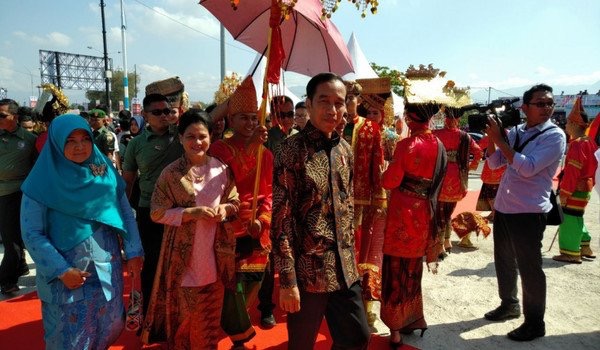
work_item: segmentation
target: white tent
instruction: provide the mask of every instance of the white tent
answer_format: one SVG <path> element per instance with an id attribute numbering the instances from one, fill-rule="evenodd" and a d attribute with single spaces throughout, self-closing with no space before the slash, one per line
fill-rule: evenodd
<path id="1" fill-rule="evenodd" d="M 354 33 L 352 33 L 347 45 L 350 54 L 354 69 L 354 72 L 348 73 L 342 77 L 346 80 L 351 80 L 371 78 L 377 78 L 378 76 L 375 71 L 371 67 L 369 62 L 360 47 Z"/>
<path id="2" fill-rule="evenodd" d="M 264 77 L 266 65 L 267 58 L 262 56 L 261 54 L 257 54 L 246 76 L 252 75 L 254 85 L 255 85 L 257 95 L 257 99 L 259 106 L 262 101 L 262 96 Z M 291 98 L 294 104 L 295 105 L 302 100 L 289 90 L 283 83 L 283 72 L 282 70 L 281 75 L 280 83 L 275 87 L 275 91 L 283 92 L 283 94 Z M 268 87 L 272 89 L 269 95 L 271 98 L 273 95 L 273 86 Z M 267 111 L 269 111 L 269 105 L 267 105 Z"/>
<path id="3" fill-rule="evenodd" d="M 377 73 L 373 69 L 359 45 L 354 33 L 352 33 L 347 45 L 352 61 L 354 69 L 354 73 L 348 73 L 342 77 L 346 80 L 352 80 L 378 77 Z M 392 95 L 395 115 L 402 117 L 404 112 L 404 103 L 403 98 L 392 92 Z M 405 125 L 403 133 L 407 132 L 407 128 Z"/>

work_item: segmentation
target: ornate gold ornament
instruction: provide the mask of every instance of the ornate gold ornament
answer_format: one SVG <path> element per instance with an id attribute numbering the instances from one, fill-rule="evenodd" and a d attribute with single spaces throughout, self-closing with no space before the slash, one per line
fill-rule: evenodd
<path id="1" fill-rule="evenodd" d="M 357 10 L 362 11 L 361 15 L 362 19 L 366 17 L 367 10 L 369 10 L 374 16 L 377 12 L 377 8 L 379 4 L 378 0 L 347 0 L 353 3 L 357 9 Z M 342 0 L 321 0 L 323 5 L 322 16 L 327 18 L 331 18 L 331 16 L 339 7 L 339 5 Z"/>
<path id="2" fill-rule="evenodd" d="M 214 101 L 216 104 L 220 104 L 224 102 L 234 93 L 237 88 L 241 83 L 241 77 L 237 74 L 234 71 L 231 75 L 225 76 L 218 89 L 214 94 Z"/>
<path id="3" fill-rule="evenodd" d="M 61 89 L 60 89 L 53 84 L 47 83 L 40 86 L 46 91 L 50 92 L 54 97 L 56 101 L 52 104 L 53 109 L 58 112 L 57 115 L 65 114 L 69 109 L 69 103 L 68 98 L 64 94 Z"/>

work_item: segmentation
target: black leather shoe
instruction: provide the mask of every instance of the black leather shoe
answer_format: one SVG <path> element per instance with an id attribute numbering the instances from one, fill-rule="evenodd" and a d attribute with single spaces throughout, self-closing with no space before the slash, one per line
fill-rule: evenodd
<path id="1" fill-rule="evenodd" d="M 500 321 L 517 318 L 520 316 L 520 310 L 519 306 L 499 306 L 499 307 L 485 314 L 484 318 L 491 321 Z"/>
<path id="2" fill-rule="evenodd" d="M 545 327 L 544 323 L 538 324 L 533 324 L 523 323 L 521 326 L 512 331 L 507 334 L 508 338 L 515 341 L 530 341 L 536 338 L 545 336 Z"/>
<path id="3" fill-rule="evenodd" d="M 267 313 L 269 314 L 264 313 L 262 315 L 261 313 L 261 318 L 260 323 L 262 328 L 269 329 L 273 328 L 277 323 L 272 313 Z"/>
<path id="4" fill-rule="evenodd" d="M 26 265 L 22 265 L 19 270 L 19 276 L 25 276 L 30 274 L 30 271 L 27 265 L 25 264 Z"/>
<path id="5" fill-rule="evenodd" d="M 5 284 L 7 285 L 2 285 L 0 288 L 0 293 L 4 294 L 5 295 L 14 293 L 20 290 L 17 284 Z"/>

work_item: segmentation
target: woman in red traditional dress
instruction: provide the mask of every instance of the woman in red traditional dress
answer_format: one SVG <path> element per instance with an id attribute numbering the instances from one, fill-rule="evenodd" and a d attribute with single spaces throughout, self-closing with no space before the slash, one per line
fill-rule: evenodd
<path id="1" fill-rule="evenodd" d="M 503 174 L 507 166 L 506 164 L 496 169 L 491 169 L 489 166 L 486 158 L 481 175 L 482 185 L 478 199 L 476 210 L 479 211 L 492 211 L 486 218 L 489 222 L 493 222 L 495 213 L 494 206 L 495 197 Z M 480 140 L 479 145 L 481 149 L 486 149 L 489 141 L 487 134 L 485 137 Z"/>
<path id="2" fill-rule="evenodd" d="M 482 157 L 482 153 L 481 149 L 468 134 L 458 128 L 459 123 L 459 119 L 462 113 L 460 109 L 446 106 L 444 111 L 445 113 L 445 124 L 443 129 L 436 130 L 434 133 L 442 142 L 446 149 L 448 160 L 448 168 L 443 181 L 442 189 L 439 196 L 438 215 L 441 219 L 438 234 L 444 238 L 444 251 L 449 252 L 452 246 L 450 236 L 452 231 L 450 222 L 451 216 L 458 202 L 466 196 L 468 188 L 468 172 L 477 168 L 478 164 Z M 458 244 L 465 247 L 472 247 L 467 235 L 467 240 Z M 445 257 L 446 253 L 442 253 L 441 257 Z M 469 159 L 470 155 L 473 156 L 472 160 Z"/>
<path id="3" fill-rule="evenodd" d="M 428 127 L 428 121 L 438 107 L 432 104 L 411 105 L 407 103 L 405 120 L 411 132 L 410 136 L 398 142 L 393 159 L 388 168 L 383 174 L 382 182 L 384 187 L 392 191 L 388 209 L 385 232 L 383 253 L 381 318 L 391 331 L 390 342 L 391 348 L 398 348 L 402 343 L 401 333 L 407 334 L 416 329 L 421 329 L 421 337 L 427 326 L 423 312 L 423 305 L 421 289 L 424 255 L 431 271 L 437 274 L 437 261 L 441 246 L 436 232 L 435 217 L 436 201 L 446 167 L 446 153 L 443 145 L 431 132 Z"/>
<path id="4" fill-rule="evenodd" d="M 585 132 L 589 125 L 588 117 L 581 104 L 581 97 L 579 97 L 567 119 L 566 130 L 571 139 L 568 148 L 565 160 L 565 165 L 560 176 L 559 191 L 561 205 L 564 213 L 564 220 L 559 228 L 559 242 L 560 254 L 552 258 L 557 261 L 580 264 L 582 261 L 582 257 L 592 259 L 596 257 L 590 246 L 591 236 L 585 225 L 583 215 L 591 196 L 591 192 L 594 185 L 596 171 L 598 163 L 594 154 L 598 147 L 594 140 L 596 135 L 585 136 Z"/>

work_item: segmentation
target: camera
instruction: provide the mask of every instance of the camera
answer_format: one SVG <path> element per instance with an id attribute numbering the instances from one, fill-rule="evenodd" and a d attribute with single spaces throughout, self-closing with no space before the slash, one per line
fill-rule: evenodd
<path id="1" fill-rule="evenodd" d="M 521 118 L 520 111 L 513 105 L 521 99 L 518 98 L 512 98 L 508 99 L 503 99 L 493 100 L 489 105 L 475 104 L 462 107 L 465 112 L 470 111 L 476 111 L 468 116 L 468 123 L 470 131 L 483 133 L 488 123 L 488 116 L 493 117 L 502 129 L 510 128 L 521 123 Z"/>

